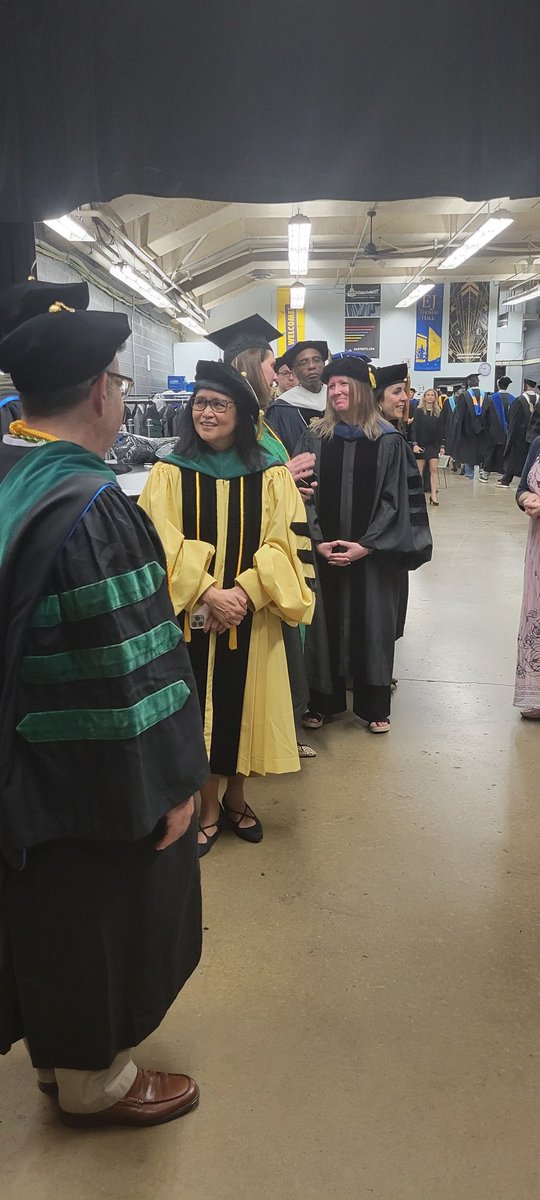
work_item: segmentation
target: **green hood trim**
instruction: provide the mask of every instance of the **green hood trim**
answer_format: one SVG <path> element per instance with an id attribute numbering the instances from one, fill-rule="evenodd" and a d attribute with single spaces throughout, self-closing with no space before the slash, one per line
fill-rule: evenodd
<path id="1" fill-rule="evenodd" d="M 248 468 L 234 448 L 220 453 L 209 449 L 201 450 L 196 458 L 184 458 L 174 453 L 161 457 L 159 461 L 168 462 L 178 467 L 195 471 L 217 479 L 231 479 L 257 473 L 261 470 L 266 470 L 272 466 L 283 465 L 288 461 L 285 449 L 265 426 L 259 446 L 262 454 L 262 466 L 255 468 Z"/>
<path id="2" fill-rule="evenodd" d="M 15 531 L 42 497 L 70 477 L 78 475 L 96 475 L 96 493 L 100 486 L 116 481 L 116 475 L 98 456 L 78 445 L 67 441 L 57 441 L 38 446 L 22 458 L 10 471 L 0 486 L 0 562 Z"/>

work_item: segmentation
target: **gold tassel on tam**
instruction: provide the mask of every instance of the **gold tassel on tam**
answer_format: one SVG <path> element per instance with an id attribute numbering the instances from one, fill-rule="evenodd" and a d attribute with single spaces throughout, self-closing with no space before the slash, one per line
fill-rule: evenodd
<path id="1" fill-rule="evenodd" d="M 61 301 L 56 301 L 49 307 L 48 312 L 51 313 L 55 313 L 63 311 L 71 313 L 75 312 L 75 309 L 64 305 Z"/>

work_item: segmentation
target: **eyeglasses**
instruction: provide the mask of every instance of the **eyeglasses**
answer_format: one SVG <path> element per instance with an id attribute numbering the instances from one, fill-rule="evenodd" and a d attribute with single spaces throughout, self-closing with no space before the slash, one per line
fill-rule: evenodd
<path id="1" fill-rule="evenodd" d="M 129 397 L 134 385 L 134 380 L 131 378 L 118 373 L 107 370 L 105 373 L 108 377 L 119 381 L 119 384 L 121 396 L 124 401 Z"/>
<path id="2" fill-rule="evenodd" d="M 224 414 L 230 406 L 234 404 L 234 402 L 225 398 L 220 398 L 216 397 L 211 399 L 196 396 L 192 402 L 192 410 L 202 413 L 208 406 L 214 414 Z"/>
<path id="3" fill-rule="evenodd" d="M 283 367 L 278 370 L 277 373 L 278 376 L 289 377 L 292 375 L 292 371 L 287 367 Z"/>

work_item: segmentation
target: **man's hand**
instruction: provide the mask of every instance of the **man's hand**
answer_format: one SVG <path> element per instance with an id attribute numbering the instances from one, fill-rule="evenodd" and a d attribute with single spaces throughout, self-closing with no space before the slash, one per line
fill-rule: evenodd
<path id="1" fill-rule="evenodd" d="M 319 543 L 316 547 L 317 551 L 331 566 L 342 567 L 346 567 L 368 555 L 370 551 L 356 542 L 350 542 L 343 539 L 339 539 L 333 542 Z M 343 549 L 338 551 L 337 546 L 343 547 Z"/>
<path id="2" fill-rule="evenodd" d="M 174 808 L 168 812 L 165 818 L 165 832 L 163 837 L 156 845 L 156 850 L 161 851 L 166 849 L 182 837 L 187 832 L 194 814 L 195 808 L 195 803 L 193 795 L 187 802 Z"/>

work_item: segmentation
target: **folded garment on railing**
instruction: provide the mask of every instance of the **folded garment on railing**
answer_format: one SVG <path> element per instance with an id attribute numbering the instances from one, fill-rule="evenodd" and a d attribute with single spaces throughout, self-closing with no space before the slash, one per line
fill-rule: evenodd
<path id="1" fill-rule="evenodd" d="M 119 433 L 113 447 L 114 453 L 119 463 L 140 464 L 156 461 L 157 452 L 166 453 L 171 453 L 176 442 L 177 438 L 147 437 L 131 433 Z"/>

